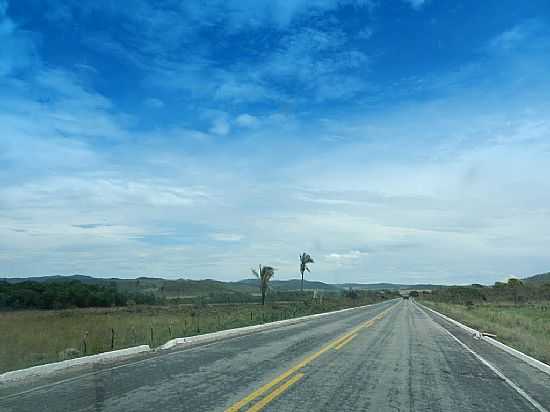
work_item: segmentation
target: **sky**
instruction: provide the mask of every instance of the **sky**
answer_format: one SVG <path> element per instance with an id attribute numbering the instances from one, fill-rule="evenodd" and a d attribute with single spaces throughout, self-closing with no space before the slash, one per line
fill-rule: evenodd
<path id="1" fill-rule="evenodd" d="M 305 250 L 316 260 L 306 278 L 328 282 L 489 283 L 511 276 L 525 276 L 550 270 L 550 8 L 548 0 L 262 0 L 154 1 L 0 0 L 0 277 L 79 274 L 106 277 L 159 276 L 169 278 L 237 280 L 251 276 L 250 268 L 259 264 L 275 266 L 279 280 L 299 277 L 299 254 Z"/>

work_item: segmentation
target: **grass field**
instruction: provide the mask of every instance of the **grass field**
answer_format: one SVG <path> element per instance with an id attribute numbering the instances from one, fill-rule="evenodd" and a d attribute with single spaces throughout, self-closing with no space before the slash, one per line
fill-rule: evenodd
<path id="1" fill-rule="evenodd" d="M 421 300 L 423 304 L 436 310 L 475 329 L 496 334 L 498 340 L 512 347 L 530 355 L 550 365 L 550 302 L 539 304 L 524 305 L 502 304 L 481 304 L 469 306 Z"/>
<path id="2" fill-rule="evenodd" d="M 140 306 L 118 308 L 90 309 L 75 309 L 43 311 L 32 310 L 24 311 L 0 312 L 0 373 L 27 367 L 61 360 L 67 357 L 67 352 L 71 352 L 70 357 L 86 355 L 143 344 L 148 344 L 155 348 L 173 337 L 191 336 L 226 329 L 285 319 L 370 303 L 364 300 L 337 299 L 327 300 L 321 304 L 309 302 L 290 302 L 272 303 L 262 307 L 256 304 L 247 304 Z"/>

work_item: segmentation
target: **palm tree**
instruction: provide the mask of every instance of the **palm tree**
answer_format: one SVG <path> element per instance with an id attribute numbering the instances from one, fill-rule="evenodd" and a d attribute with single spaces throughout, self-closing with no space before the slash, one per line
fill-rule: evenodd
<path id="1" fill-rule="evenodd" d="M 300 257 L 300 261 L 301 283 L 301 292 L 303 292 L 304 271 L 306 271 L 310 272 L 309 268 L 307 266 L 308 263 L 314 263 L 314 261 L 309 254 L 308 254 L 304 252 L 303 253 Z"/>
<path id="2" fill-rule="evenodd" d="M 272 267 L 259 265 L 259 271 L 254 270 L 256 269 L 251 269 L 253 274 L 258 278 L 262 299 L 262 305 L 265 305 L 265 298 L 268 288 L 269 282 L 274 275 L 275 269 Z"/>

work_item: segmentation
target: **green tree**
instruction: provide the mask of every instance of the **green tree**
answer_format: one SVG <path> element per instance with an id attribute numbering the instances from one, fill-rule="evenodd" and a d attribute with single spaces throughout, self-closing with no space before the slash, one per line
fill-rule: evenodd
<path id="1" fill-rule="evenodd" d="M 519 287 L 523 286 L 523 282 L 520 279 L 516 278 L 510 278 L 507 283 L 508 287 Z"/>
<path id="2" fill-rule="evenodd" d="M 275 269 L 269 266 L 265 266 L 259 265 L 259 271 L 254 270 L 256 269 L 251 269 L 253 274 L 258 278 L 259 284 L 262 300 L 262 305 L 265 305 L 265 299 L 271 278 L 274 276 Z"/>
<path id="3" fill-rule="evenodd" d="M 515 278 L 510 278 L 507 283 L 507 286 L 512 289 L 512 295 L 514 304 L 518 303 L 520 299 L 520 297 L 519 293 L 523 286 L 523 282 L 519 279 Z"/>
<path id="4" fill-rule="evenodd" d="M 314 261 L 309 254 L 308 254 L 304 252 L 303 253 L 300 257 L 300 262 L 301 282 L 301 292 L 303 292 L 304 272 L 305 271 L 311 272 L 307 265 L 309 263 L 314 263 Z"/>

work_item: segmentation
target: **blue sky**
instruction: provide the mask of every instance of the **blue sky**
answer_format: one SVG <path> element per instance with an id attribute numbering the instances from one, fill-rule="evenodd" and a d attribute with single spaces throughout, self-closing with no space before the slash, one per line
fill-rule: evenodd
<path id="1" fill-rule="evenodd" d="M 550 270 L 550 211 L 550 4 L 546 0 L 518 1 L 371 0 L 79 1 L 0 0 L 0 273 L 4 276 L 67 274 L 131 277 L 140 275 L 235 280 L 249 276 L 249 268 L 260 263 L 276 266 L 280 278 L 296 277 L 299 253 L 306 249 L 316 259 L 311 277 L 322 281 L 471 283 L 496 281 L 511 275 L 526 275 Z"/>

